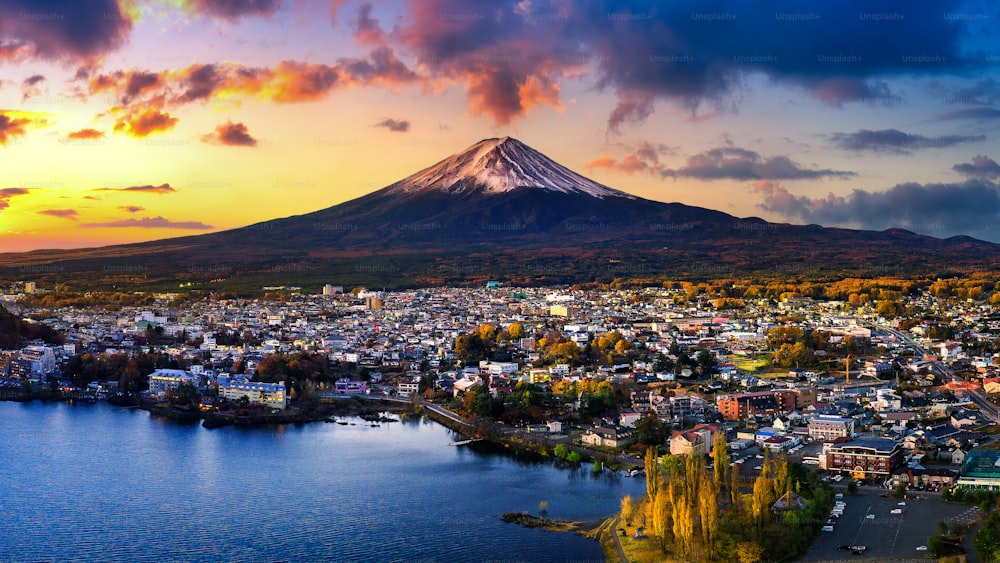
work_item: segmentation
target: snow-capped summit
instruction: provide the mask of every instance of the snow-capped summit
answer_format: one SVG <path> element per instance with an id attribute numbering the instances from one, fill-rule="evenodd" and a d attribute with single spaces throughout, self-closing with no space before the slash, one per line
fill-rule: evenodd
<path id="1" fill-rule="evenodd" d="M 425 191 L 439 191 L 447 193 L 468 193 L 473 192 L 500 193 L 523 189 L 535 189 L 566 193 L 583 194 L 602 199 L 608 197 L 635 199 L 632 195 L 600 184 L 568 169 L 514 138 L 504 137 L 484 139 L 465 150 L 395 183 L 385 190 L 390 193 L 409 193 Z"/>

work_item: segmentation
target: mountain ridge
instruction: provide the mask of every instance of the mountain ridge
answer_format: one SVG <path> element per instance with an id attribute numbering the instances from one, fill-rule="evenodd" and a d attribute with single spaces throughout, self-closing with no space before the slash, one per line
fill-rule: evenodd
<path id="1" fill-rule="evenodd" d="M 361 283 L 395 286 L 466 282 L 497 277 L 525 283 L 571 283 L 579 281 L 609 281 L 616 278 L 715 277 L 747 273 L 761 275 L 821 271 L 831 275 L 863 275 L 942 272 L 956 269 L 994 268 L 1000 265 L 1000 246 L 968 237 L 939 239 L 895 228 L 880 232 L 772 223 L 756 217 L 738 218 L 717 210 L 644 199 L 589 180 L 511 137 L 486 139 L 379 190 L 325 209 L 218 232 L 97 248 L 0 254 L 0 275 L 54 279 L 71 277 L 108 284 L 168 284 L 186 280 L 247 287 L 294 279 L 296 283 Z"/>

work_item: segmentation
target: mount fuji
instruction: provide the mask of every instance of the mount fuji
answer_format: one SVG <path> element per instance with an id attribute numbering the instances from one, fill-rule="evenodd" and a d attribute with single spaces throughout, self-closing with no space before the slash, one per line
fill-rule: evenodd
<path id="1" fill-rule="evenodd" d="M 273 283 L 316 286 L 321 283 L 366 284 L 390 287 L 477 282 L 494 278 L 522 284 L 608 282 L 617 279 L 699 279 L 757 275 L 881 276 L 944 273 L 964 268 L 996 268 L 1000 261 L 1000 246 L 966 237 L 939 239 L 896 229 L 879 232 L 770 223 L 757 218 L 738 218 L 710 209 L 644 199 L 603 185 L 566 168 L 513 137 L 485 139 L 425 169 L 365 196 L 322 210 L 215 233 L 101 248 L 0 254 L 0 273 L 23 279 L 26 270 L 42 280 L 71 277 L 107 283 L 176 287 L 177 280 L 213 284 L 218 288 L 254 289 Z"/>

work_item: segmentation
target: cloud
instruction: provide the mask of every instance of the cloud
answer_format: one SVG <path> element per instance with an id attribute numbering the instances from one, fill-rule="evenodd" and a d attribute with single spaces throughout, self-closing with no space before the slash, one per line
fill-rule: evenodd
<path id="1" fill-rule="evenodd" d="M 962 175 L 968 177 L 986 180 L 995 180 L 1000 179 L 1000 164 L 989 157 L 985 155 L 978 155 L 973 158 L 971 163 L 962 163 L 954 165 L 952 169 Z"/>
<path id="2" fill-rule="evenodd" d="M 558 96 L 530 101 L 521 91 L 532 80 L 549 85 L 554 93 L 564 80 L 590 70 L 588 86 L 614 93 L 619 100 L 608 119 L 608 132 L 618 132 L 622 126 L 641 123 L 654 113 L 656 103 L 665 101 L 696 114 L 707 108 L 736 109 L 756 76 L 786 89 L 803 90 L 822 103 L 837 107 L 853 103 L 896 105 L 903 99 L 890 85 L 893 78 L 968 75 L 990 71 L 975 42 L 984 33 L 976 21 L 942 17 L 941 13 L 968 13 L 964 0 L 944 0 L 932 13 L 917 6 L 883 1 L 852 0 L 828 5 L 804 5 L 794 0 L 779 0 L 762 9 L 737 0 L 656 2 L 532 0 L 510 0 L 483 5 L 460 0 L 413 0 L 383 41 L 415 55 L 422 70 L 438 81 L 465 84 L 470 111 L 503 124 L 526 114 L 534 105 L 558 105 Z M 369 16 L 355 21 L 355 36 L 371 31 L 373 25 Z M 976 8 L 993 20 L 997 7 Z"/>
<path id="3" fill-rule="evenodd" d="M 203 136 L 202 140 L 209 143 L 220 144 L 230 146 L 242 146 L 253 147 L 257 146 L 257 140 L 250 135 L 246 126 L 242 123 L 235 123 L 229 121 L 216 127 L 213 132 Z"/>
<path id="4" fill-rule="evenodd" d="M 619 161 L 608 155 L 603 155 L 585 164 L 585 168 L 589 170 L 602 169 L 620 172 L 625 174 L 646 173 L 661 176 L 664 169 L 659 160 L 660 154 L 673 154 L 673 149 L 665 145 L 651 143 L 647 141 L 640 141 L 636 147 L 625 147 L 631 152 Z"/>
<path id="5" fill-rule="evenodd" d="M 939 121 L 956 120 L 972 120 L 979 121 L 1000 119 L 1000 109 L 989 107 L 979 107 L 952 111 L 939 114 L 936 119 Z"/>
<path id="6" fill-rule="evenodd" d="M 971 142 L 983 141 L 986 137 L 982 135 L 971 136 L 961 135 L 950 135 L 935 137 L 927 137 L 922 135 L 906 133 L 896 129 L 871 130 L 861 129 L 853 133 L 835 133 L 830 136 L 835 145 L 840 149 L 855 151 L 870 151 L 893 154 L 908 154 L 913 150 L 917 150 L 925 148 L 945 148 Z"/>
<path id="7" fill-rule="evenodd" d="M 619 94 L 619 101 L 609 116 L 607 123 L 609 132 L 619 133 L 624 124 L 638 124 L 643 122 L 655 112 L 653 95 L 646 93 L 631 92 Z"/>
<path id="8" fill-rule="evenodd" d="M 393 132 L 407 132 L 410 128 L 410 124 L 409 120 L 398 120 L 391 118 L 386 118 L 375 124 L 374 127 L 381 127 Z"/>
<path id="9" fill-rule="evenodd" d="M 9 201 L 16 196 L 26 195 L 31 191 L 27 188 L 0 188 L 0 212 L 10 207 Z"/>
<path id="10" fill-rule="evenodd" d="M 185 6 L 197 13 L 224 20 L 233 21 L 246 17 L 271 17 L 282 5 L 282 0 L 184 0 Z"/>
<path id="11" fill-rule="evenodd" d="M 708 180 L 730 179 L 739 180 L 759 180 L 764 179 L 777 180 L 800 179 L 847 178 L 857 175 L 853 172 L 828 169 L 816 169 L 804 168 L 787 156 L 764 157 L 754 151 L 728 146 L 712 149 L 688 158 L 686 166 L 676 169 L 664 169 L 660 171 L 661 176 L 676 178 L 681 177 Z"/>
<path id="12" fill-rule="evenodd" d="M 81 227 L 92 228 L 134 228 L 157 229 L 205 230 L 209 230 L 215 227 L 196 221 L 173 221 L 160 216 L 156 217 L 145 217 L 138 219 L 132 218 L 113 221 L 81 224 Z"/>
<path id="13" fill-rule="evenodd" d="M 993 105 L 1000 102 L 1000 82 L 993 78 L 988 78 L 979 81 L 970 87 L 955 89 L 951 90 L 944 100 L 946 103 L 963 105 Z"/>
<path id="14" fill-rule="evenodd" d="M 158 186 L 150 185 L 132 186 L 121 188 L 112 188 L 110 187 L 98 188 L 94 191 L 110 191 L 115 192 L 138 193 L 166 194 L 176 192 L 176 189 L 165 183 Z"/>
<path id="15" fill-rule="evenodd" d="M 19 60 L 34 58 L 62 61 L 81 61 L 92 63 L 104 55 L 114 51 L 123 44 L 132 28 L 131 16 L 122 9 L 118 0 L 46 0 L 42 2 L 35 0 L 4 0 L 0 5 L 0 29 L 5 40 L 0 43 L 0 60 L 6 56 Z"/>
<path id="16" fill-rule="evenodd" d="M 40 95 L 42 93 L 41 89 L 38 85 L 44 81 L 45 81 L 45 77 L 39 74 L 35 74 L 25 79 L 22 83 L 22 101 L 28 100 L 29 98 Z"/>
<path id="17" fill-rule="evenodd" d="M 385 40 L 385 35 L 381 28 L 378 20 L 372 17 L 372 5 L 368 2 L 362 2 L 358 7 L 357 13 L 352 25 L 352 34 L 354 38 L 362 44 L 377 45 L 381 45 Z"/>
<path id="18" fill-rule="evenodd" d="M 154 107 L 129 109 L 125 114 L 116 119 L 113 129 L 137 138 L 142 138 L 157 132 L 167 131 L 173 128 L 179 120 L 175 117 Z"/>
<path id="19" fill-rule="evenodd" d="M 902 228 L 916 232 L 938 236 L 987 231 L 1000 219 L 1000 185 L 986 181 L 922 184 L 914 182 L 898 184 L 887 190 L 879 192 L 856 189 L 845 197 L 830 195 L 815 199 L 794 195 L 775 181 L 759 181 L 750 188 L 764 198 L 759 207 L 791 219 L 831 226 L 856 226 L 866 229 Z"/>
<path id="20" fill-rule="evenodd" d="M 120 206 L 117 208 L 130 213 L 135 213 L 140 212 L 145 210 L 145 208 L 141 206 L 130 205 L 128 206 Z"/>
<path id="21" fill-rule="evenodd" d="M 78 220 L 78 211 L 74 209 L 51 209 L 47 210 L 38 211 L 39 214 L 53 217 L 66 219 L 74 221 Z"/>
<path id="22" fill-rule="evenodd" d="M 105 134 L 101 131 L 91 128 L 86 128 L 68 133 L 66 137 L 67 140 L 92 140 L 104 138 Z"/>
<path id="23" fill-rule="evenodd" d="M 8 142 L 16 137 L 22 136 L 27 133 L 27 128 L 31 121 L 28 117 L 19 117 L 17 112 L 6 112 L 0 111 L 0 144 L 5 146 Z"/>
<path id="24" fill-rule="evenodd" d="M 334 65 L 329 64 L 284 60 L 271 67 L 250 67 L 235 63 L 196 64 L 180 69 L 154 72 L 136 69 L 92 75 L 87 82 L 89 95 L 109 94 L 117 100 L 119 105 L 111 110 L 119 113 L 136 114 L 154 107 L 160 112 L 194 102 L 218 98 L 253 97 L 278 103 L 294 103 L 320 100 L 335 90 L 358 85 L 378 85 L 391 86 L 418 81 L 419 77 L 387 47 L 376 47 L 364 58 L 340 58 Z"/>

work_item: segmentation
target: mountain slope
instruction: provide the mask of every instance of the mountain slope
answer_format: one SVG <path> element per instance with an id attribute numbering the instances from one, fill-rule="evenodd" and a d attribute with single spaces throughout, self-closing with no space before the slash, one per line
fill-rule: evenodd
<path id="1" fill-rule="evenodd" d="M 245 286 L 273 283 L 375 283 L 392 286 L 500 278 L 526 283 L 604 281 L 620 277 L 720 277 L 744 273 L 783 274 L 822 271 L 830 275 L 927 274 L 957 268 L 992 268 L 1000 263 L 1000 246 L 964 237 L 942 240 L 897 229 L 877 232 L 769 223 L 756 218 L 740 219 L 721 212 L 681 204 L 651 201 L 604 186 L 566 168 L 513 138 L 488 139 L 380 190 L 327 209 L 217 233 L 93 249 L 0 254 L 0 272 L 12 277 L 101 279 L 107 283 L 172 283 L 177 280 L 240 279 Z"/>

